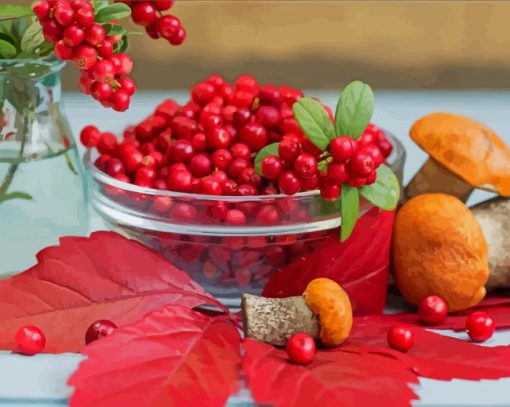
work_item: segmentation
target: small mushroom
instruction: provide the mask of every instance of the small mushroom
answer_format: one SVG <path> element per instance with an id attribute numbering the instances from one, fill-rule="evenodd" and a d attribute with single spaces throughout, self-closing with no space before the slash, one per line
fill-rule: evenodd
<path id="1" fill-rule="evenodd" d="M 289 338 L 295 333 L 304 332 L 321 341 L 324 346 L 336 346 L 340 344 L 348 337 L 351 330 L 353 318 L 352 313 L 352 307 L 348 295 L 335 281 L 325 278 L 318 278 L 311 281 L 307 286 L 303 295 L 284 298 L 271 298 L 261 297 L 249 294 L 242 294 L 242 312 L 244 325 L 245 337 L 250 338 L 280 346 L 284 346 Z"/>
<path id="2" fill-rule="evenodd" d="M 480 203 L 471 209 L 475 217 L 481 226 L 489 248 L 489 258 L 490 276 L 487 285 L 487 289 L 504 288 L 510 288 L 510 200 L 499 197 Z"/>
<path id="3" fill-rule="evenodd" d="M 498 193 L 501 196 L 510 197 L 510 150 L 494 131 L 484 125 L 466 117 L 447 113 L 432 113 L 422 118 L 415 123 L 410 130 L 410 136 L 430 157 L 405 189 L 405 195 L 407 199 L 424 193 L 439 192 L 450 194 L 465 202 L 475 187 Z"/>

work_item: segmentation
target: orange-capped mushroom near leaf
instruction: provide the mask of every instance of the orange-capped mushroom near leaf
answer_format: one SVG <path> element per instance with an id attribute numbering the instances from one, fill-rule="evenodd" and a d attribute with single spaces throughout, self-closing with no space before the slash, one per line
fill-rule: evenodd
<path id="1" fill-rule="evenodd" d="M 486 293 L 485 285 L 489 277 L 488 248 L 481 227 L 470 210 L 456 197 L 444 194 L 424 194 L 407 201 L 396 215 L 393 245 L 393 271 L 396 285 L 406 300 L 413 304 L 418 305 L 422 299 L 429 295 L 438 295 L 446 301 L 449 311 L 453 312 L 474 306 L 482 300 Z"/>
<path id="2" fill-rule="evenodd" d="M 311 281 L 307 286 L 303 295 L 283 298 L 271 298 L 261 297 L 249 294 L 242 294 L 242 307 L 243 323 L 246 337 L 280 346 L 285 345 L 288 339 L 296 333 L 306 333 L 318 340 L 325 346 L 337 346 L 347 339 L 351 331 L 353 320 L 352 307 L 348 296 L 341 286 L 332 280 L 325 278 L 318 278 Z"/>
<path id="3" fill-rule="evenodd" d="M 474 188 L 479 188 L 494 192 L 504 197 L 510 197 L 510 149 L 495 132 L 486 126 L 470 118 L 458 115 L 446 113 L 432 113 L 418 120 L 412 127 L 410 131 L 410 136 L 430 157 L 405 189 L 405 195 L 407 199 L 425 193 L 439 192 L 451 194 L 465 202 Z"/>

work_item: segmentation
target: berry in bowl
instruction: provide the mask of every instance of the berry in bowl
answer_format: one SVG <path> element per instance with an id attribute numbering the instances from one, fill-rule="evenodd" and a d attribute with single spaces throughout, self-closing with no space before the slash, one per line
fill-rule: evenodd
<path id="1" fill-rule="evenodd" d="M 309 281 L 318 277 L 328 277 L 340 283 L 349 294 L 356 314 L 381 313 L 385 303 L 394 210 L 399 198 L 399 187 L 405 155 L 402 145 L 394 138 L 369 122 L 373 111 L 373 94 L 369 86 L 358 81 L 348 85 L 342 93 L 335 118 L 327 107 L 292 88 L 258 84 L 252 76 L 240 76 L 233 87 L 216 74 L 191 89 L 191 101 L 181 106 L 173 100 L 163 101 L 147 119 L 125 130 L 121 142 L 112 134 L 88 125 L 81 133 L 81 142 L 91 149 L 84 156 L 90 177 L 91 199 L 95 209 L 112 229 L 142 242 L 161 253 L 228 306 L 239 307 L 241 292 L 280 297 L 300 294 Z"/>

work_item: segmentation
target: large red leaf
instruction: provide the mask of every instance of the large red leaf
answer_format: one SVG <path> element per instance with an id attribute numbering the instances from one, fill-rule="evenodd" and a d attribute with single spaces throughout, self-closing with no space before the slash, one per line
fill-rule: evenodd
<path id="1" fill-rule="evenodd" d="M 69 384 L 75 388 L 69 404 L 73 407 L 102 407 L 121 406 L 125 407 L 190 406 L 223 406 L 230 395 L 238 390 L 238 368 L 241 361 L 240 350 L 240 336 L 236 328 L 225 318 L 208 316 L 181 306 L 171 305 L 145 316 L 142 320 L 118 329 L 110 336 L 87 347 L 84 352 L 87 358 L 69 380 Z"/>
<path id="2" fill-rule="evenodd" d="M 290 364 L 285 351 L 272 346 L 248 339 L 245 343 L 245 352 L 243 364 L 243 370 L 253 397 L 257 403 L 268 404 L 278 407 L 339 406 L 408 406 L 411 400 L 418 398 L 408 386 L 408 383 L 418 383 L 415 375 L 403 367 L 399 361 L 374 354 L 359 354 L 357 350 L 346 345 L 333 351 L 319 351 L 314 361 L 308 367 Z"/>
<path id="3" fill-rule="evenodd" d="M 361 353 L 374 353 L 388 356 L 400 361 L 408 368 L 420 376 L 441 380 L 459 379 L 474 380 L 510 377 L 510 346 L 501 346 L 491 347 L 478 345 L 470 342 L 466 339 L 457 339 L 438 334 L 417 326 L 411 328 L 415 337 L 415 344 L 406 354 L 392 349 L 387 345 L 386 337 L 388 329 L 394 322 L 390 320 L 383 320 L 379 317 L 360 317 L 355 319 L 353 330 L 346 344 L 357 347 Z"/>
<path id="4" fill-rule="evenodd" d="M 329 240 L 313 251 L 311 255 L 282 268 L 273 275 L 264 288 L 263 295 L 269 297 L 285 297 L 302 294 L 310 281 L 316 278 L 323 277 L 330 278 L 343 286 L 350 298 L 356 315 L 363 315 L 381 313 L 385 307 L 388 279 L 389 257 L 394 213 L 373 208 L 359 219 L 351 237 L 345 243 L 340 243 L 336 237 Z"/>
<path id="5" fill-rule="evenodd" d="M 14 349 L 15 332 L 22 326 L 27 324 L 39 326 L 45 333 L 47 340 L 46 352 L 80 351 L 84 345 L 84 335 L 88 326 L 97 319 L 109 319 L 120 325 L 137 320 L 146 313 L 171 303 L 177 303 L 191 308 L 203 304 L 212 304 L 221 307 L 217 300 L 205 293 L 201 287 L 160 255 L 135 241 L 127 239 L 113 232 L 95 232 L 89 238 L 77 237 L 66 237 L 61 239 L 60 245 L 42 250 L 37 256 L 38 264 L 25 272 L 0 283 L 0 349 Z"/>

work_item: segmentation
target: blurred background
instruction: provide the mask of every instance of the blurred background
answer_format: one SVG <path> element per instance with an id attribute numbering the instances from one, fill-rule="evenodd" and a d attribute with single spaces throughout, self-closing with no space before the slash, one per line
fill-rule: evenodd
<path id="1" fill-rule="evenodd" d="M 366 80 L 376 88 L 443 89 L 510 88 L 510 1 L 312 1 L 202 0 L 177 0 L 173 10 L 181 19 L 188 32 L 188 38 L 181 47 L 171 47 L 164 41 L 156 41 L 144 36 L 132 37 L 131 53 L 137 62 L 135 76 L 140 89 L 161 89 L 186 88 L 215 71 L 231 78 L 241 73 L 250 72 L 263 81 L 283 83 L 301 88 L 337 89 L 354 78 Z M 75 89 L 76 71 L 68 68 L 68 80 L 64 81 L 68 89 Z"/>

